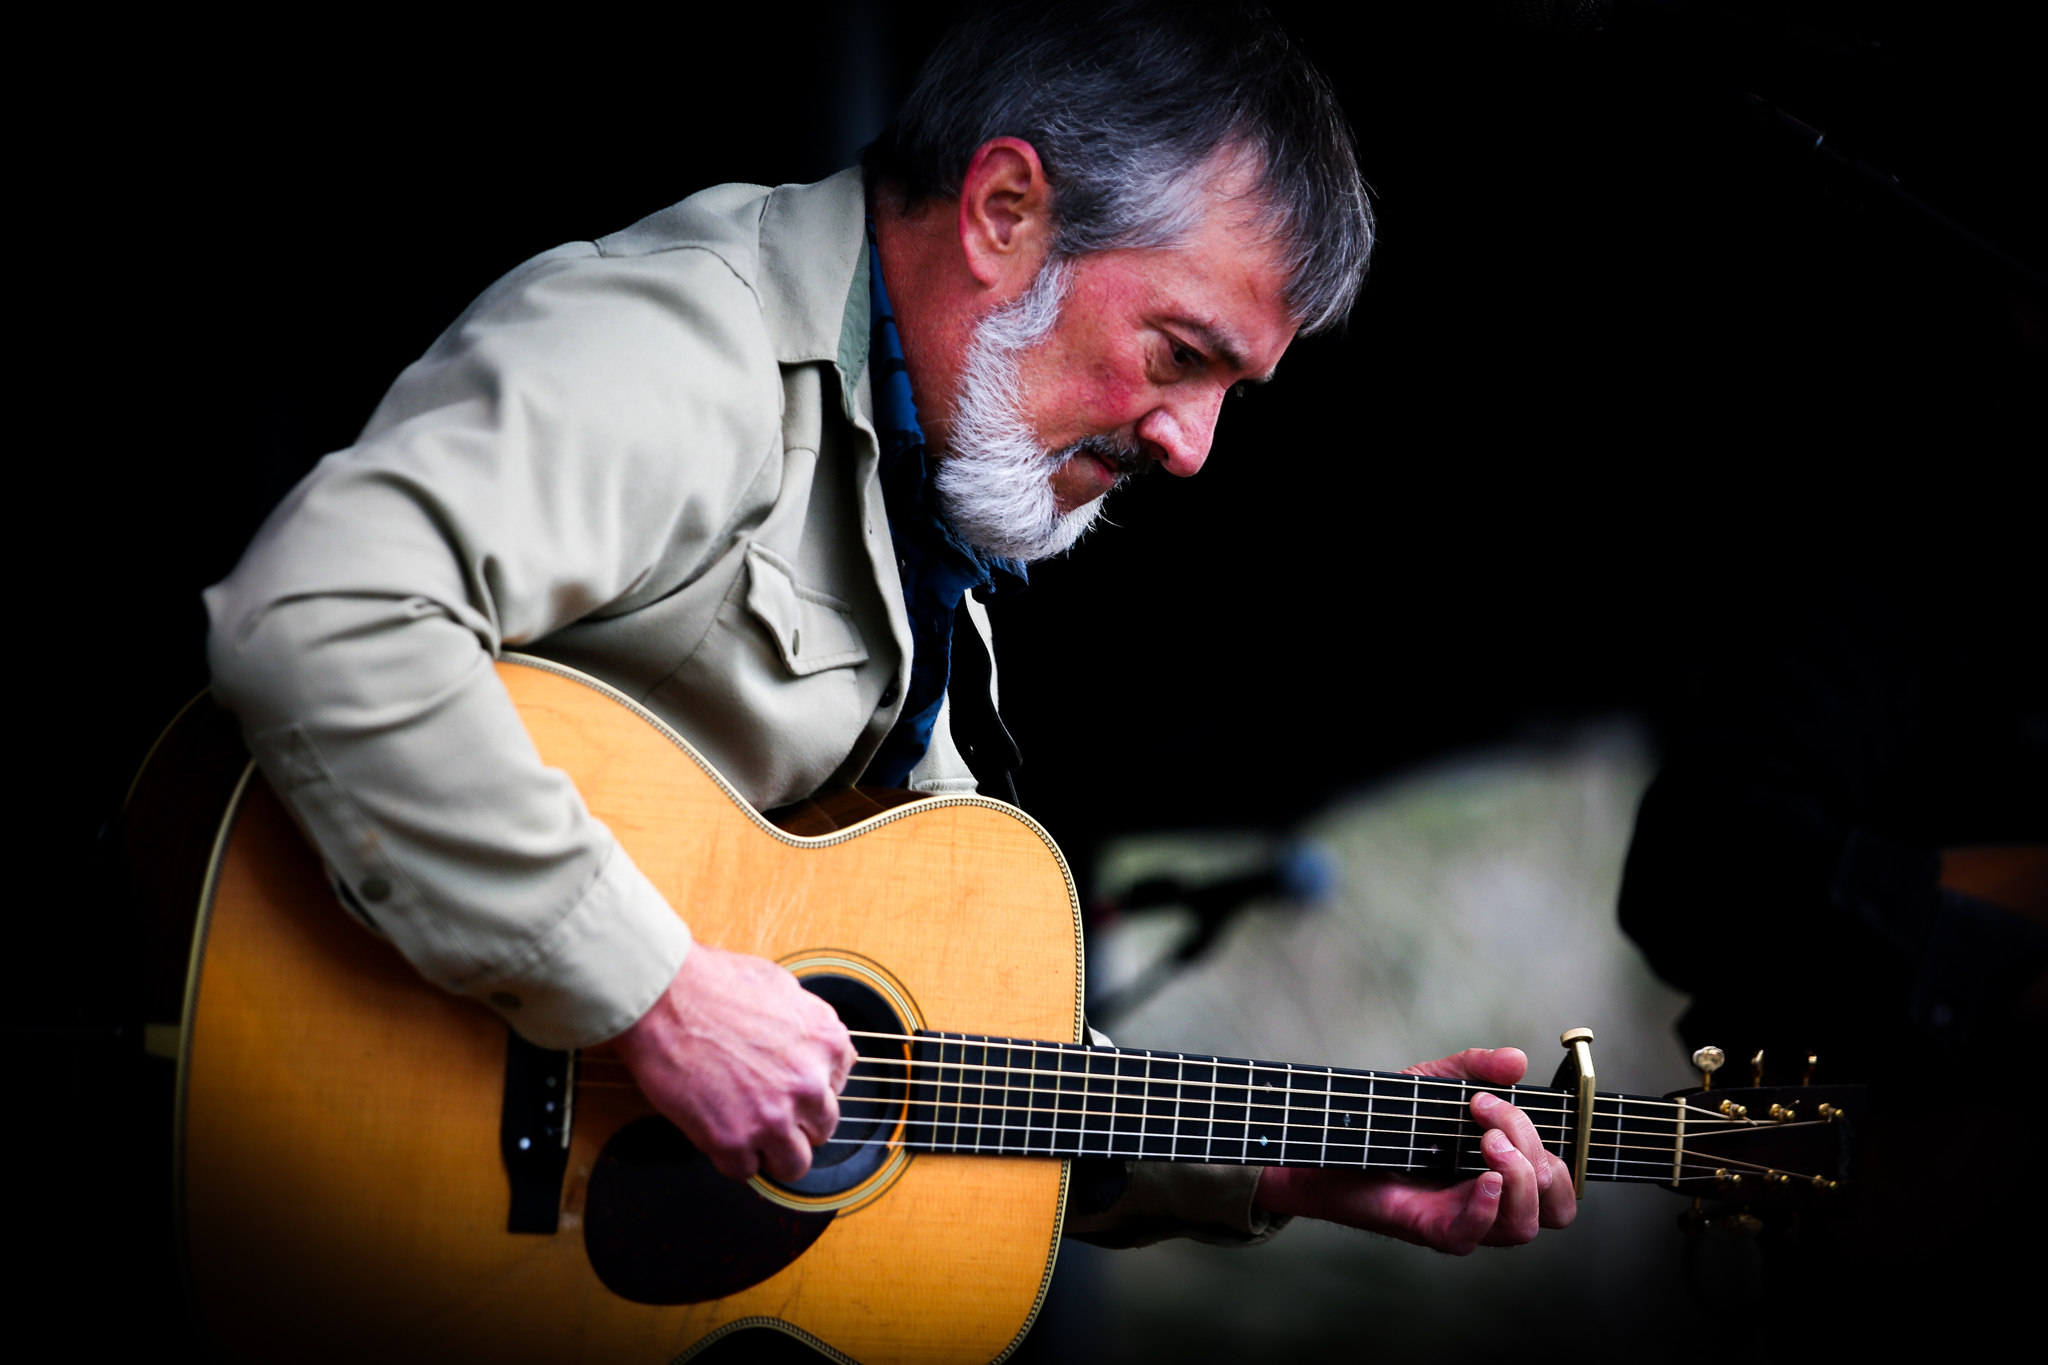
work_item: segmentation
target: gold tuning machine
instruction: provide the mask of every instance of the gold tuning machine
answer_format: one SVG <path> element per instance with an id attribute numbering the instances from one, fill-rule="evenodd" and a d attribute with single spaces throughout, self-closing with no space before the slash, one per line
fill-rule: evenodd
<path id="1" fill-rule="evenodd" d="M 1692 1056 L 1693 1065 L 1702 1073 L 1702 1089 L 1711 1089 L 1713 1073 L 1722 1067 L 1726 1061 L 1726 1055 L 1719 1047 L 1707 1046 L 1696 1050 Z"/>
<path id="2" fill-rule="evenodd" d="M 1795 1108 L 1773 1103 L 1769 1110 L 1769 1115 L 1774 1121 L 1782 1123 L 1795 1120 L 1797 1116 Z"/>
<path id="3" fill-rule="evenodd" d="M 1764 1049 L 1758 1049 L 1751 1060 L 1751 1070 L 1752 1086 L 1758 1088 L 1763 1087 Z"/>
<path id="4" fill-rule="evenodd" d="M 1823 1103 L 1818 1106 L 1818 1112 L 1821 1118 L 1828 1121 L 1833 1121 L 1843 1116 L 1843 1110 L 1831 1104 Z"/>

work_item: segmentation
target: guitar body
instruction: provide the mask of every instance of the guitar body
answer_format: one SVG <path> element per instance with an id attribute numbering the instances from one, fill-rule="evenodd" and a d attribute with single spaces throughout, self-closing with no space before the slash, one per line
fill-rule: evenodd
<path id="1" fill-rule="evenodd" d="M 498 1145 L 507 1088 L 507 1029 L 495 1015 L 426 984 L 390 945 L 357 925 L 325 882 L 321 865 L 261 776 L 248 768 L 227 805 L 199 893 L 179 1045 L 178 1188 L 189 1274 L 209 1335 L 231 1359 L 670 1363 L 741 1327 L 776 1326 L 837 1357 L 864 1362 L 986 1362 L 1004 1357 L 1022 1338 L 1041 1302 L 1058 1244 L 1067 1173 L 1065 1161 L 899 1153 L 848 1197 L 773 1199 L 733 1183 L 706 1184 L 624 1071 L 599 1048 L 581 1060 L 556 1232 L 507 1232 L 509 1176 Z M 921 800 L 820 838 L 789 835 L 750 810 L 680 738 L 601 683 L 536 660 L 498 665 L 544 761 L 563 770 L 703 942 L 874 983 L 913 1027 L 1081 1041 L 1079 910 L 1064 862 L 1041 829 L 1010 807 L 977 796 Z M 697 1211 L 656 1227 L 664 1207 Z"/>

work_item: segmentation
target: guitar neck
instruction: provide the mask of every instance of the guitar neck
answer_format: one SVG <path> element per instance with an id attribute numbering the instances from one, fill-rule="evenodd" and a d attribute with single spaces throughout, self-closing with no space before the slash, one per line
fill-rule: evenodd
<path id="1" fill-rule="evenodd" d="M 1515 1103 L 1528 1115 L 1546 1147 L 1570 1164 L 1575 1140 L 1573 1096 L 1563 1090 L 1146 1050 L 922 1032 L 911 1044 L 904 1145 L 920 1151 L 1343 1168 L 1451 1175 L 1482 1173 L 1481 1126 L 1472 1119 L 1470 1101 L 1483 1090 Z M 1666 1099 L 1602 1093 L 1596 1100 L 1587 1173 L 1593 1179 L 1669 1184 L 1680 1139 L 1678 1107 Z M 877 1077 L 902 1073 L 906 1058 L 865 1060 L 861 1072 Z"/>

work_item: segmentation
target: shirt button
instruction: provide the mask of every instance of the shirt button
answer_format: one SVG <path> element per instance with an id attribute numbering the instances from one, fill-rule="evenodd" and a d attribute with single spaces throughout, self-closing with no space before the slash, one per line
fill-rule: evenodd
<path id="1" fill-rule="evenodd" d="M 897 696 L 897 687 L 892 683 L 886 687 L 880 698 L 880 707 L 887 708 L 895 703 Z"/>

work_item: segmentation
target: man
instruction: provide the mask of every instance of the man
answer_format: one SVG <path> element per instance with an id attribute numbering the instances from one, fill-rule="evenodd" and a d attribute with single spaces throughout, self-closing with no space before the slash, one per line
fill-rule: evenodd
<path id="1" fill-rule="evenodd" d="M 939 792 L 1008 790 L 992 697 L 949 689 L 954 654 L 987 664 L 984 595 L 1014 589 L 1032 560 L 1073 546 L 1117 483 L 1155 465 L 1185 477 L 1202 467 L 1225 394 L 1270 377 L 1295 334 L 1340 322 L 1358 291 L 1370 246 L 1370 218 L 1345 125 L 1326 86 L 1258 8 L 1145 2 L 989 10 L 951 34 L 861 168 L 810 186 L 713 188 L 613 236 L 544 253 L 490 288 L 395 384 L 354 447 L 329 457 L 273 514 L 232 576 L 208 593 L 214 678 L 262 767 L 324 856 L 343 901 L 438 985 L 486 1004 L 531 1041 L 563 1049 L 613 1040 L 647 1095 L 728 1175 L 798 1178 L 832 1130 L 854 1052 L 836 1016 L 777 966 L 702 943 L 534 750 L 489 663 L 507 647 L 545 655 L 604 678 L 676 727 L 762 810 L 856 783 Z M 1120 1246 L 1177 1234 L 1255 1243 L 1296 1213 L 1327 1217 L 1453 1251 L 1520 1242 L 1573 1216 L 1569 1179 L 1517 1109 L 1478 1097 L 1489 1173 L 1446 1190 L 1340 1173 L 1138 1164 L 1070 1222 L 1075 1233 Z M 1520 1079 L 1525 1059 L 1505 1049 L 1465 1053 L 1421 1069 L 1501 1084 Z"/>

